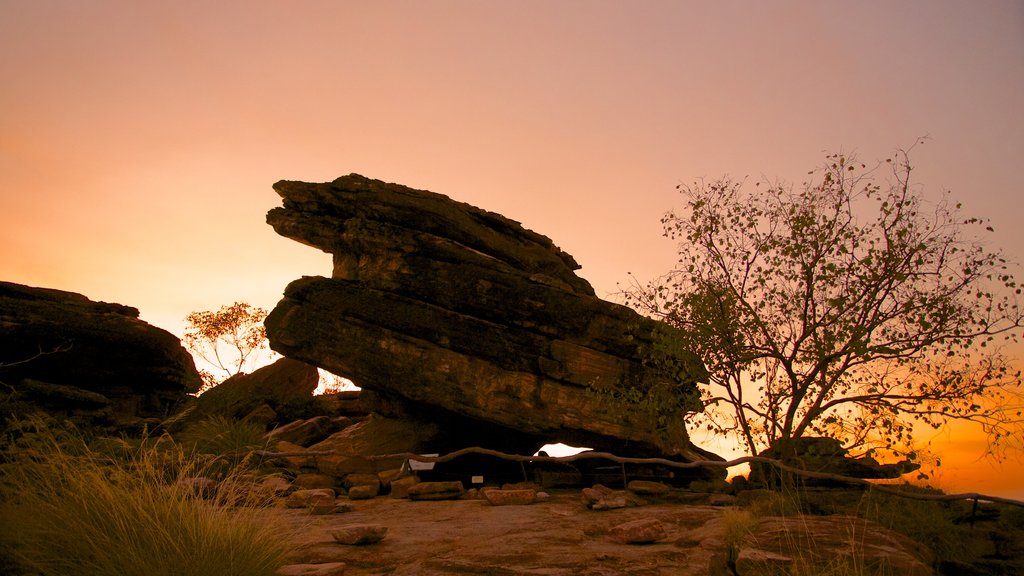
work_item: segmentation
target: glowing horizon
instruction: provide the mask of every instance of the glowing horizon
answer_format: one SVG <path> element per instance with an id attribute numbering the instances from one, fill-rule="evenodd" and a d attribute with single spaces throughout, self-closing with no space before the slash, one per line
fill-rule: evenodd
<path id="1" fill-rule="evenodd" d="M 265 212 L 281 203 L 270 186 L 279 179 L 326 182 L 349 172 L 436 192 L 506 216 L 550 238 L 584 267 L 578 272 L 605 298 L 632 274 L 643 281 L 666 272 L 676 260 L 673 243 L 661 237 L 660 215 L 679 204 L 675 185 L 727 175 L 799 181 L 831 151 L 855 152 L 869 163 L 928 134 L 929 142 L 915 150 L 916 179 L 930 195 L 950 190 L 968 214 L 992 219 L 992 244 L 1018 263 L 1024 258 L 1024 204 L 1019 199 L 1019 153 L 1024 147 L 1024 6 L 1014 2 L 869 1 L 846 7 L 794 1 L 718 3 L 654 0 L 637 5 L 606 0 L 587 2 L 307 2 L 134 2 L 127 0 L 24 2 L 0 0 L 0 73 L 5 80 L 0 106 L 0 279 L 75 292 L 140 308 L 142 319 L 181 336 L 186 314 L 241 300 L 270 310 L 289 282 L 303 275 L 330 275 L 330 256 L 278 236 L 264 222 Z M 995 472 L 976 463 L 979 434 L 952 425 L 941 438 L 946 488 L 1024 497 L 1024 462 L 1012 458 Z"/>

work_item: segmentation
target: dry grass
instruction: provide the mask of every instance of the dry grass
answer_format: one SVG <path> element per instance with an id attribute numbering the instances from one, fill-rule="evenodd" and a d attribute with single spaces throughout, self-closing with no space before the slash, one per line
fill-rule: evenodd
<path id="1" fill-rule="evenodd" d="M 99 453 L 74 434 L 64 437 L 39 425 L 32 433 L 20 437 L 20 445 L 9 451 L 0 473 L 0 561 L 9 564 L 15 574 L 105 576 L 222 575 L 269 576 L 284 563 L 285 540 L 267 516 L 273 511 L 253 506 L 251 484 L 240 471 L 229 472 L 213 494 L 200 495 L 185 479 L 201 476 L 207 463 L 188 456 L 169 440 L 143 443 L 142 447 L 123 447 L 118 456 Z"/>

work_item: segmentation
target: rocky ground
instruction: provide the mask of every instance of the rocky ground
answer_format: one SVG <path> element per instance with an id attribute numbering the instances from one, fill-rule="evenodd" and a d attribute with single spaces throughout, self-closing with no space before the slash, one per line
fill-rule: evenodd
<path id="1" fill-rule="evenodd" d="M 281 574 L 333 574 L 356 575 L 398 574 L 593 575 L 749 575 L 815 561 L 819 567 L 838 564 L 844 558 L 884 569 L 854 573 L 931 574 L 927 551 L 885 528 L 844 516 L 751 519 L 735 508 L 664 501 L 603 511 L 589 510 L 576 489 L 554 492 L 549 499 L 526 505 L 493 506 L 485 499 L 415 501 L 382 497 L 358 501 L 340 500 L 342 512 L 314 516 L 302 508 L 285 511 L 285 523 L 296 532 L 293 562 L 310 566 L 290 566 Z M 339 544 L 347 532 L 385 533 L 380 542 L 354 545 Z M 639 544 L 625 543 L 633 537 L 646 534 L 657 541 Z"/>

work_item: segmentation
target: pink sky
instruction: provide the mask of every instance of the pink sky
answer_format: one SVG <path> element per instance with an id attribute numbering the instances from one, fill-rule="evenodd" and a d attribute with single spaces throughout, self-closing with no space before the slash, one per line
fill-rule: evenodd
<path id="1" fill-rule="evenodd" d="M 600 295 L 608 295 L 632 273 L 645 280 L 666 271 L 673 263 L 673 244 L 661 238 L 658 218 L 677 203 L 676 184 L 723 175 L 799 179 L 829 151 L 856 151 L 865 160 L 879 159 L 927 134 L 932 138 L 915 152 L 918 180 L 927 192 L 952 191 L 970 213 L 991 218 L 996 231 L 991 240 L 1017 262 L 1024 258 L 1020 169 L 1024 140 L 1024 4 L 1007 1 L 833 2 L 546 1 L 268 2 L 0 0 L 0 279 L 81 292 L 91 298 L 137 306 L 145 320 L 180 334 L 186 313 L 243 300 L 270 309 L 289 281 L 303 275 L 329 275 L 329 256 L 277 236 L 264 222 L 264 213 L 279 203 L 270 185 L 280 179 L 325 181 L 351 172 L 439 192 L 523 222 L 575 256 Z M 943 467 L 960 475 L 949 487 L 1024 496 L 1024 468 L 1019 461 L 996 468 L 974 462 L 973 435 L 956 432 L 953 446 L 964 453 Z"/>

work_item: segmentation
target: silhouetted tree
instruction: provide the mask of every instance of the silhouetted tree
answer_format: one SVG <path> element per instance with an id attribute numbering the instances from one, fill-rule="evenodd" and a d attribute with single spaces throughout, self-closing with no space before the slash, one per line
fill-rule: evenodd
<path id="1" fill-rule="evenodd" d="M 685 346 L 702 356 L 712 376 L 702 393 L 707 409 L 694 421 L 712 432 L 738 436 L 753 454 L 780 438 L 820 435 L 841 439 L 849 448 L 883 447 L 907 453 L 913 449 L 913 431 L 919 423 L 936 428 L 953 419 L 981 423 L 995 447 L 1021 425 L 1020 378 L 1000 351 L 1005 340 L 1016 341 L 1023 320 L 1017 299 L 1021 292 L 1004 258 L 983 245 L 979 234 L 993 229 L 983 220 L 963 216 L 948 194 L 929 202 L 911 181 L 912 168 L 906 151 L 870 168 L 843 154 L 834 154 L 799 187 L 776 183 L 723 180 L 678 187 L 687 202 L 684 212 L 669 212 L 662 220 L 665 237 L 680 241 L 678 265 L 666 275 L 645 285 L 635 281 L 624 293 L 627 303 L 683 329 Z"/>
<path id="2" fill-rule="evenodd" d="M 242 371 L 243 367 L 250 366 L 257 361 L 260 352 L 268 348 L 264 322 L 268 311 L 242 302 L 237 302 L 230 306 L 223 306 L 217 311 L 199 311 L 190 313 L 185 319 L 188 323 L 183 339 L 187 348 L 214 368 L 218 373 L 203 369 L 199 371 L 203 381 L 200 393 L 219 383 L 225 379 Z"/>

